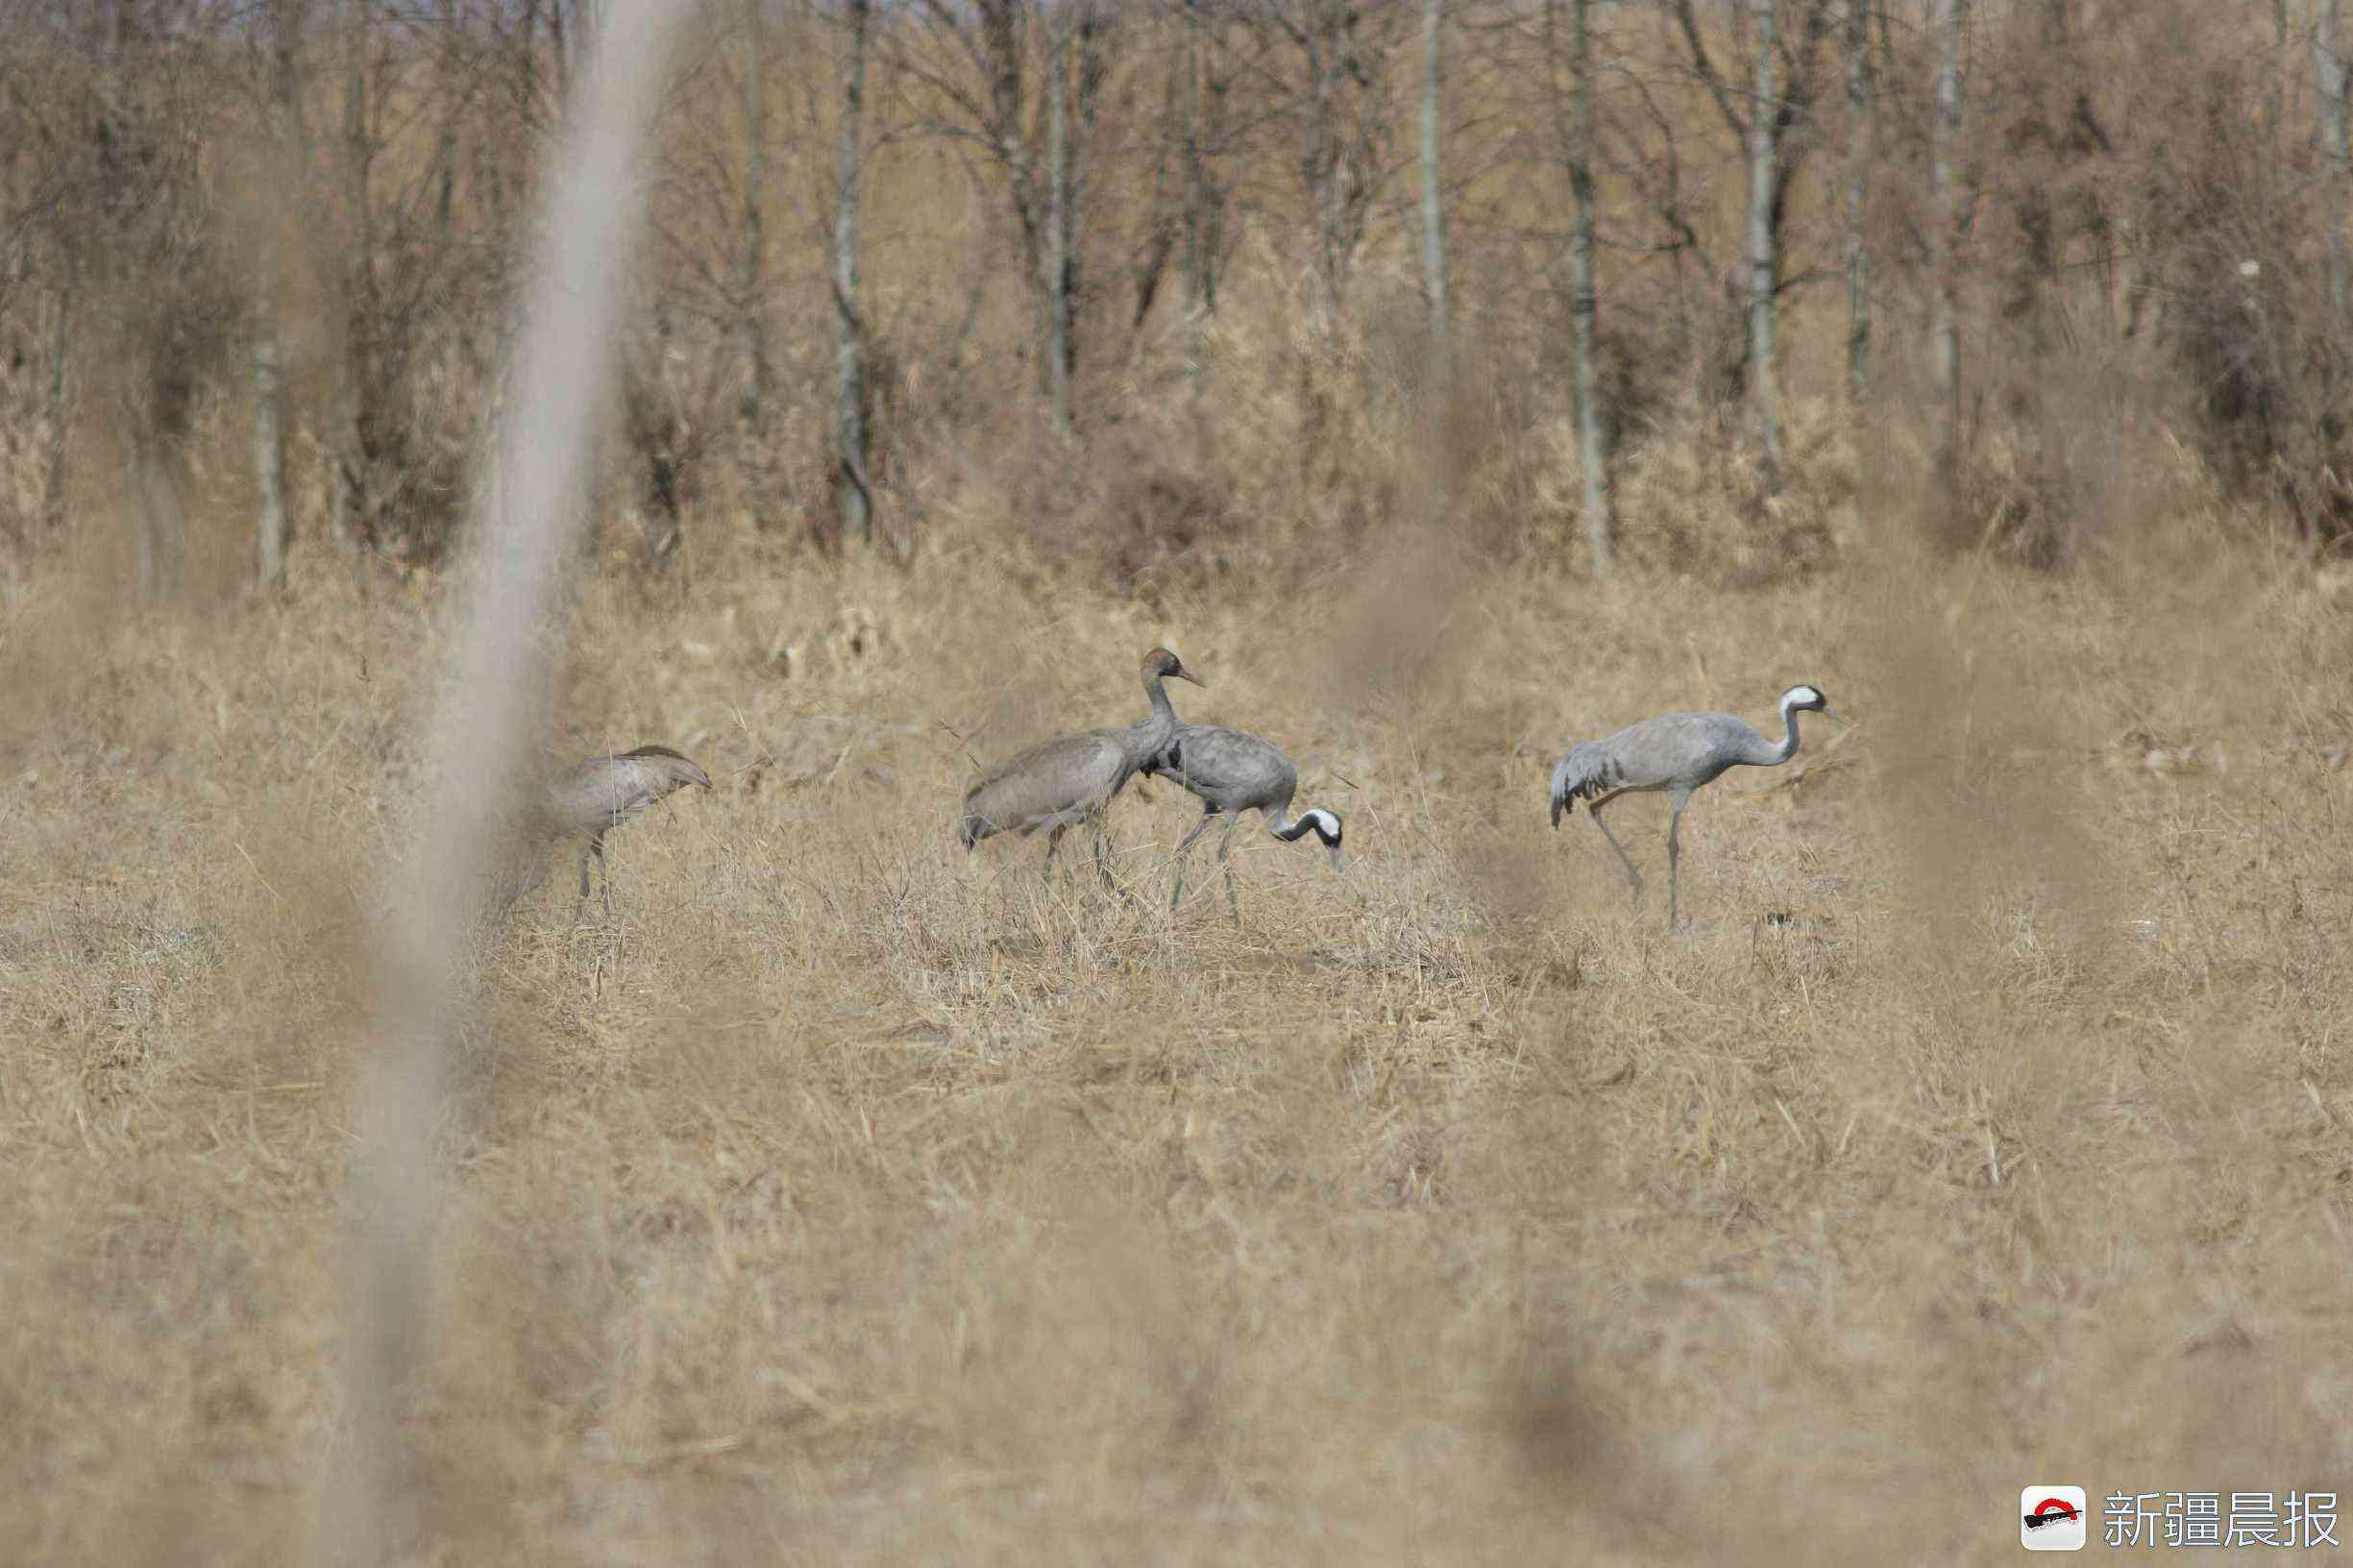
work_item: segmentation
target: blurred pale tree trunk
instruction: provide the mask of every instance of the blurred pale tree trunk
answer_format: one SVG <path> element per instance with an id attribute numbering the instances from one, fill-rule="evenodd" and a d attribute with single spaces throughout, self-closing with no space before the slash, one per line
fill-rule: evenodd
<path id="1" fill-rule="evenodd" d="M 738 285 L 739 337 L 742 359 L 738 418 L 754 444 L 763 430 L 770 368 L 765 328 L 764 266 L 765 249 L 766 118 L 762 0 L 740 0 L 744 73 L 745 161 Z"/>
<path id="2" fill-rule="evenodd" d="M 867 390 L 862 340 L 863 325 L 858 312 L 860 188 L 863 173 L 864 105 L 870 13 L 870 0 L 846 0 L 835 216 L 833 230 L 833 290 L 835 308 L 835 439 L 841 477 L 835 483 L 842 537 L 871 543 L 873 499 L 867 476 Z"/>
<path id="3" fill-rule="evenodd" d="M 1422 0 L 1422 59 L 1418 153 L 1422 275 L 1429 314 L 1429 331 L 1444 366 L 1449 338 L 1450 311 L 1442 158 L 1443 70 L 1442 44 L 1447 0 Z"/>
<path id="4" fill-rule="evenodd" d="M 1960 364 L 1956 308 L 1959 194 L 1955 169 L 1961 123 L 1960 66 L 1964 0 L 1931 0 L 1932 46 L 1938 50 L 1938 71 L 1935 79 L 1931 181 L 1933 197 L 1929 250 L 1931 299 L 1930 352 L 1933 377 L 1931 436 L 1933 477 L 1940 497 L 1949 504 L 1956 491 Z"/>
<path id="5" fill-rule="evenodd" d="M 1850 402 L 1860 405 L 1868 390 L 1873 329 L 1867 228 L 1873 157 L 1875 119 L 1868 29 L 1871 0 L 1846 0 L 1844 45 L 1848 115 L 1845 265 L 1849 328 L 1847 349 L 1846 384 Z"/>
<path id="6" fill-rule="evenodd" d="M 1608 449 L 1600 407 L 1595 188 L 1592 166 L 1595 140 L 1590 0 L 1568 0 L 1570 13 L 1565 63 L 1568 77 L 1568 99 L 1564 108 L 1558 91 L 1558 66 L 1563 61 L 1557 22 L 1562 0 L 1547 0 L 1544 15 L 1556 141 L 1572 192 L 1571 299 L 1578 444 L 1583 483 L 1583 525 L 1595 575 L 1606 580 L 1614 567 L 1614 512 Z"/>

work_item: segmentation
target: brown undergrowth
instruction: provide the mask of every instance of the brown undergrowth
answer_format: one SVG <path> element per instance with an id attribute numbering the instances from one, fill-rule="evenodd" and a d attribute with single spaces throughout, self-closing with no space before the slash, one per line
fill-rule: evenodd
<path id="1" fill-rule="evenodd" d="M 1314 598 L 1166 585 L 1147 606 L 974 531 L 906 569 L 706 558 L 675 592 L 599 577 L 581 594 L 545 754 L 663 740 L 696 754 L 718 782 L 613 836 L 618 921 L 575 929 L 560 877 L 482 954 L 483 1009 L 465 1039 L 430 1386 L 420 1409 L 429 1560 L 1872 1561 L 1976 1559 L 2005 1551 L 2015 1487 L 2328 1489 L 2353 1459 L 2342 1279 L 2353 1152 L 2342 971 L 2348 923 L 2345 611 L 2308 580 L 2186 521 L 2176 543 L 2063 578 L 1870 544 L 1848 570 L 1756 593 L 1659 576 L 1609 588 L 1405 536 L 1323 567 Z M 296 1551 L 329 1428 L 344 1173 L 382 877 L 417 782 L 410 738 L 441 607 L 428 591 L 357 600 L 314 557 L 291 609 L 132 623 L 59 578 L 9 605 L 7 776 L 0 778 L 1 1162 L 12 1221 L 0 1249 L 0 1532 L 27 1560 L 280 1559 Z M 1195 808 L 1164 784 L 1131 790 L 1112 813 L 1126 903 L 1038 879 L 1035 843 L 956 849 L 950 821 L 968 756 L 1140 713 L 1134 659 L 1160 640 L 1207 675 L 1185 713 L 1267 733 L 1300 764 L 1303 799 L 1346 817 L 1351 867 L 1244 834 L 1238 929 L 1203 855 L 1182 910 L 1165 909 L 1170 850 Z M 1757 720 L 1798 679 L 1820 681 L 1851 723 L 1812 727 L 1797 764 L 1712 785 L 1686 822 L 1686 932 L 1668 937 L 1582 821 L 1545 826 L 1543 780 L 1559 745 L 1676 706 L 1727 706 Z M 1660 870 L 1663 812 L 1633 800 L 1615 815 L 1637 858 Z M 1819 1501 L 1869 1498 L 1875 1532 L 1823 1532 Z"/>

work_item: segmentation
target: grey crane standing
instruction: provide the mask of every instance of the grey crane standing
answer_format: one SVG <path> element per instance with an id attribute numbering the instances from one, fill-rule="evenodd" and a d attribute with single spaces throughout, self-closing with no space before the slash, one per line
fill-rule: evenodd
<path id="1" fill-rule="evenodd" d="M 530 859 L 505 903 L 501 916 L 546 878 L 555 846 L 576 838 L 584 840 L 579 862 L 579 897 L 583 905 L 590 891 L 589 862 L 593 858 L 603 876 L 603 901 L 607 919 L 612 917 L 611 886 L 602 852 L 603 836 L 614 827 L 689 784 L 709 790 L 712 782 L 702 768 L 676 750 L 650 744 L 621 754 L 590 757 L 568 768 L 547 783 L 527 808 L 523 826 Z"/>
<path id="2" fill-rule="evenodd" d="M 1204 686 L 1172 650 L 1155 647 L 1141 661 L 1140 671 L 1151 714 L 1136 726 L 1089 730 L 1039 744 L 988 772 L 970 785 L 964 797 L 959 826 L 960 840 L 968 852 L 982 840 L 1008 830 L 1026 837 L 1042 826 L 1050 829 L 1043 871 L 1049 877 L 1061 836 L 1080 821 L 1092 823 L 1096 865 L 1107 887 L 1114 886 L 1107 862 L 1102 812 L 1140 767 L 1164 751 L 1179 723 L 1164 688 L 1164 679 L 1171 676 Z"/>
<path id="3" fill-rule="evenodd" d="M 1196 840 L 1220 814 L 1228 820 L 1218 848 L 1232 917 L 1238 925 L 1238 903 L 1228 855 L 1234 831 L 1244 810 L 1256 809 L 1270 835 L 1286 843 L 1294 842 L 1312 830 L 1325 847 L 1336 872 L 1341 868 L 1342 822 L 1335 813 L 1312 807 L 1293 821 L 1288 812 L 1297 788 L 1297 770 L 1277 747 L 1258 736 L 1231 728 L 1188 724 L 1179 726 L 1167 748 L 1144 766 L 1143 772 L 1174 781 L 1203 801 L 1204 815 L 1178 845 L 1170 907 L 1176 908 L 1181 897 L 1187 855 Z"/>
<path id="4" fill-rule="evenodd" d="M 1601 741 L 1576 743 L 1553 770 L 1550 790 L 1551 820 L 1556 829 L 1578 798 L 1587 799 L 1589 813 L 1625 866 L 1636 900 L 1641 896 L 1644 880 L 1601 817 L 1601 808 L 1624 793 L 1666 792 L 1671 813 L 1667 839 L 1670 877 L 1669 928 L 1676 922 L 1679 821 L 1693 794 L 1735 765 L 1773 767 L 1789 762 L 1800 747 L 1797 713 L 1814 710 L 1835 719 L 1819 688 L 1802 683 L 1785 691 L 1778 705 L 1786 734 L 1778 744 L 1769 741 L 1737 716 L 1719 712 L 1679 712 L 1648 719 Z"/>

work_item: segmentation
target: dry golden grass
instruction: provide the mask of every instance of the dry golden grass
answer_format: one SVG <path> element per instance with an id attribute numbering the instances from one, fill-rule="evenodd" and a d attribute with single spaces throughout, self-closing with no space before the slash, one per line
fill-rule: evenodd
<path id="1" fill-rule="evenodd" d="M 2198 527 L 2195 512 L 2065 579 L 1918 562 L 1890 539 L 1840 573 L 1774 593 L 1501 573 L 1401 537 L 1321 566 L 1311 594 L 1170 592 L 1157 610 L 1046 583 L 1002 537 L 950 522 L 908 575 L 865 562 L 773 571 L 754 539 L 712 544 L 685 594 L 598 578 L 581 596 L 545 757 L 658 739 L 693 752 L 720 781 L 613 836 L 618 922 L 575 930 L 559 877 L 484 955 L 487 1009 L 465 1038 L 432 1366 L 419 1427 L 429 1561 L 1975 1561 L 2007 1555 L 2015 1487 L 2330 1489 L 2353 1467 L 2353 1352 L 2343 1304 L 2353 1097 L 2342 972 L 2353 902 L 2343 747 L 2353 643 L 2341 600 Z M 331 1426 L 345 1174 L 384 865 L 417 785 L 411 739 L 442 608 L 428 593 L 355 602 L 313 551 L 291 610 L 130 624 L 62 574 L 15 587 L 5 625 L 0 934 L 0 1154 L 10 1223 L 0 1246 L 0 1536 L 21 1561 L 281 1560 L 298 1552 Z M 1164 785 L 1115 809 L 1129 906 L 1038 881 L 1036 843 L 956 849 L 951 820 L 966 755 L 1140 712 L 1134 657 L 1164 639 L 1206 674 L 1186 713 L 1268 733 L 1302 765 L 1303 799 L 1345 814 L 1354 865 L 1245 836 L 1239 930 L 1210 875 L 1169 915 L 1167 855 L 1193 807 Z M 1668 937 L 1582 821 L 1545 827 L 1542 782 L 1560 743 L 1675 706 L 1728 706 L 1758 720 L 1795 679 L 1819 680 L 1855 724 L 1815 727 L 1792 770 L 1728 776 L 1687 820 L 1686 933 Z M 1659 868 L 1664 811 L 1634 802 L 1616 819 L 1639 860 Z M 1867 1519 L 1822 1532 L 1825 1499 Z"/>

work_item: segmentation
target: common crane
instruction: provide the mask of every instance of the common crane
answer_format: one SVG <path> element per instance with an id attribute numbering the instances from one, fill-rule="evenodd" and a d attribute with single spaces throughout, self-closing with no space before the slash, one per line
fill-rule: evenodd
<path id="1" fill-rule="evenodd" d="M 1294 821 L 1288 813 L 1297 786 L 1296 769 L 1277 747 L 1255 735 L 1230 728 L 1187 723 L 1178 728 L 1167 748 L 1142 768 L 1146 775 L 1169 778 L 1203 801 L 1204 815 L 1178 845 L 1170 907 L 1175 910 L 1181 897 L 1187 857 L 1192 845 L 1220 814 L 1228 819 L 1218 848 L 1233 919 L 1238 924 L 1238 902 L 1228 856 L 1232 836 L 1243 810 L 1256 809 L 1270 835 L 1284 842 L 1295 842 L 1312 830 L 1327 850 L 1335 872 L 1341 869 L 1342 822 L 1334 812 L 1312 807 Z"/>
<path id="2" fill-rule="evenodd" d="M 579 865 L 579 899 L 583 906 L 590 891 L 589 862 L 593 858 L 603 876 L 603 905 L 608 921 L 612 917 L 611 885 L 601 847 L 606 832 L 689 784 L 708 791 L 713 784 L 702 768 L 674 748 L 651 744 L 616 755 L 594 756 L 576 763 L 548 782 L 526 810 L 523 827 L 529 861 L 502 908 L 502 916 L 546 879 L 556 845 L 574 839 L 584 839 Z"/>
<path id="3" fill-rule="evenodd" d="M 1800 747 L 1797 713 L 1812 710 L 1836 719 L 1818 687 L 1803 683 L 1787 689 L 1778 702 L 1786 738 L 1774 744 L 1734 715 L 1718 712 L 1679 712 L 1645 720 L 1602 741 L 1575 743 L 1555 768 L 1550 784 L 1551 820 L 1556 829 L 1577 799 L 1586 799 L 1590 815 L 1623 863 L 1638 901 L 1645 886 L 1639 872 L 1600 815 L 1602 807 L 1625 793 L 1665 791 L 1669 801 L 1670 930 L 1676 923 L 1679 821 L 1693 794 L 1735 765 L 1773 767 L 1789 762 Z"/>
<path id="4" fill-rule="evenodd" d="M 1164 686 L 1170 676 L 1207 687 L 1173 651 L 1156 647 L 1145 655 L 1140 668 L 1151 713 L 1140 724 L 1120 728 L 1099 728 L 1049 740 L 1022 752 L 977 778 L 965 793 L 958 836 L 968 852 L 982 840 L 1007 830 L 1025 836 L 1043 826 L 1050 831 L 1043 870 L 1050 881 L 1053 859 L 1065 830 L 1081 821 L 1092 823 L 1096 865 L 1107 888 L 1114 886 L 1107 862 L 1102 813 L 1138 770 L 1165 749 L 1179 723 Z"/>

